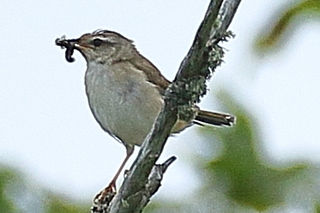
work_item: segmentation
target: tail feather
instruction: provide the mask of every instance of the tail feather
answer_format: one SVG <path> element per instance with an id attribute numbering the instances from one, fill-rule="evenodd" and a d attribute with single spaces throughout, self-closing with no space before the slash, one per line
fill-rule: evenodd
<path id="1" fill-rule="evenodd" d="M 219 113 L 215 112 L 211 112 L 202 110 L 200 110 L 197 115 L 195 119 L 197 121 L 203 122 L 209 124 L 219 126 L 225 125 L 227 126 L 231 126 L 235 121 L 235 117 L 231 115 L 227 114 Z"/>

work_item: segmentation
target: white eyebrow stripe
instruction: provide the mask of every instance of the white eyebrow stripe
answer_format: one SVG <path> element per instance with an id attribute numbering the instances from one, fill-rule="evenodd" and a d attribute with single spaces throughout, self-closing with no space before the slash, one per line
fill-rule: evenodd
<path id="1" fill-rule="evenodd" d="M 95 36 L 94 35 L 93 41 L 95 39 L 99 39 L 105 42 L 113 43 L 117 43 L 116 42 L 113 37 L 107 37 L 99 35 Z"/>

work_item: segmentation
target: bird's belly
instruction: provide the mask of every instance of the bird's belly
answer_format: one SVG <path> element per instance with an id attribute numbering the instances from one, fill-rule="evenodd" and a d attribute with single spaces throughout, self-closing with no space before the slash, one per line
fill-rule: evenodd
<path id="1" fill-rule="evenodd" d="M 94 116 L 103 129 L 126 144 L 136 145 L 140 145 L 150 131 L 156 117 L 160 111 L 163 104 L 161 96 L 156 88 L 148 82 L 143 83 L 139 82 L 133 82 L 127 81 L 124 85 L 120 85 L 109 82 L 109 84 L 104 83 L 88 84 L 86 83 L 87 89 L 86 87 L 90 107 Z"/>

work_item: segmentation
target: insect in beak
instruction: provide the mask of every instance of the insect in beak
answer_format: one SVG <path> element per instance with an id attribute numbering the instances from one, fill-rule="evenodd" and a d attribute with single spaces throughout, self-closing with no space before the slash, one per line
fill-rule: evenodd
<path id="1" fill-rule="evenodd" d="M 67 61 L 71 63 L 75 61 L 75 60 L 72 56 L 74 52 L 74 49 L 76 49 L 76 45 L 79 40 L 80 39 L 66 39 L 65 36 L 60 37 L 62 38 L 57 38 L 55 41 L 55 43 L 56 45 L 61 47 L 62 48 L 66 48 L 65 57 Z"/>

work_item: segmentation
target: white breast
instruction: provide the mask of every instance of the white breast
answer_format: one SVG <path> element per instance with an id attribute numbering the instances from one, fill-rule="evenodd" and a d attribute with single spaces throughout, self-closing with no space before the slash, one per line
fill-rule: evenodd
<path id="1" fill-rule="evenodd" d="M 150 130 L 156 117 L 160 111 L 163 104 L 163 100 L 156 87 L 152 84 L 146 81 L 146 77 L 143 73 L 132 66 L 130 69 L 123 69 L 119 66 L 115 65 L 88 64 L 88 68 L 85 77 L 86 90 L 90 107 L 94 116 L 104 130 L 121 140 L 124 144 L 140 145 Z"/>

